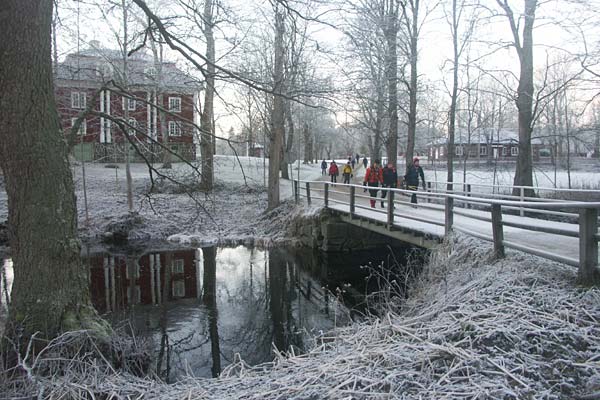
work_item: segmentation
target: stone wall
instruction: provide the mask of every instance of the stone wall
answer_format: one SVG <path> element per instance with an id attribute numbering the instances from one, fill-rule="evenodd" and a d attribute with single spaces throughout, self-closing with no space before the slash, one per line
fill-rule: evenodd
<path id="1" fill-rule="evenodd" d="M 326 251 L 340 251 L 367 250 L 387 245 L 399 246 L 403 244 L 395 240 L 371 231 L 342 222 L 338 217 L 329 210 L 324 209 L 315 215 L 304 215 L 296 218 L 289 226 L 289 235 L 298 239 L 302 245 Z"/>

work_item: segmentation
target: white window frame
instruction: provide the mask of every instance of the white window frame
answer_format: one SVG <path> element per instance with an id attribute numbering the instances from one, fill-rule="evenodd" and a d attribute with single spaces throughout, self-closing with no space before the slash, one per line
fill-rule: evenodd
<path id="1" fill-rule="evenodd" d="M 511 156 L 518 156 L 518 148 L 517 146 L 513 146 L 512 148 L 511 146 Z"/>
<path id="2" fill-rule="evenodd" d="M 501 151 L 502 156 L 506 156 L 507 154 L 507 150 L 506 146 L 503 146 L 502 149 L 502 153 Z"/>
<path id="3" fill-rule="evenodd" d="M 487 156 L 488 154 L 488 152 L 487 145 L 481 145 L 480 143 L 479 148 L 479 155 L 482 156 Z"/>
<path id="4" fill-rule="evenodd" d="M 85 118 L 81 121 L 81 124 L 77 133 L 77 134 L 81 136 L 85 136 L 87 133 L 87 122 Z M 71 118 L 71 127 L 73 127 L 78 118 L 79 117 L 73 117 L 75 118 Z"/>
<path id="5" fill-rule="evenodd" d="M 126 103 L 128 107 L 128 111 L 135 111 L 136 107 L 136 100 L 133 98 L 123 96 L 122 99 L 122 109 L 125 110 L 125 105 Z"/>
<path id="6" fill-rule="evenodd" d="M 177 259 L 173 261 L 173 273 L 178 273 L 183 274 L 184 272 L 184 259 Z"/>
<path id="7" fill-rule="evenodd" d="M 185 281 L 181 279 L 177 279 L 179 280 L 173 280 L 172 283 L 172 297 L 177 298 L 181 298 L 185 297 Z"/>
<path id="8" fill-rule="evenodd" d="M 72 91 L 71 94 L 71 108 L 78 109 L 84 109 L 86 106 L 86 92 L 80 92 Z"/>
<path id="9" fill-rule="evenodd" d="M 459 145 L 455 146 L 455 155 L 458 156 L 463 156 L 464 154 L 463 146 L 462 145 Z"/>
<path id="10" fill-rule="evenodd" d="M 439 150 L 439 156 L 442 157 L 444 156 L 445 151 L 445 147 L 443 146 L 441 146 Z"/>
<path id="11" fill-rule="evenodd" d="M 182 101 L 181 97 L 169 97 L 168 101 L 169 109 L 170 112 L 181 112 L 181 109 Z"/>
<path id="12" fill-rule="evenodd" d="M 133 127 L 128 127 L 128 133 L 129 135 L 133 135 L 137 134 L 137 133 L 136 129 L 139 127 L 138 122 L 135 118 L 129 118 L 128 123 Z M 137 128 L 135 129 L 133 128 Z"/>
<path id="13" fill-rule="evenodd" d="M 149 76 L 150 76 L 154 78 L 156 76 L 157 72 L 156 68 L 153 66 L 146 68 L 145 73 Z"/>
<path id="14" fill-rule="evenodd" d="M 168 136 L 178 137 L 182 136 L 181 122 L 177 121 L 169 121 L 168 124 Z"/>

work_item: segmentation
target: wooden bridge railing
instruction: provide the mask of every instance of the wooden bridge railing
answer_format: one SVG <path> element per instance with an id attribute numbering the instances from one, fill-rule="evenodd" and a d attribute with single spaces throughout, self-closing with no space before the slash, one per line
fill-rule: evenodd
<path id="1" fill-rule="evenodd" d="M 368 207 L 366 202 L 360 200 L 371 200 L 370 196 L 360 193 L 367 188 L 360 185 L 344 184 L 321 181 L 294 181 L 295 198 L 305 197 L 309 204 L 322 200 L 325 207 L 333 207 L 339 211 L 347 212 L 352 218 L 358 217 L 357 209 L 370 210 L 367 214 L 363 212 L 359 217 L 384 222 L 388 230 L 393 230 L 396 216 L 436 226 L 444 227 L 446 235 L 453 229 L 481 239 L 493 242 L 495 256 L 504 257 L 506 247 L 511 248 L 577 267 L 579 281 L 584 284 L 599 283 L 600 271 L 598 260 L 598 242 L 600 238 L 598 231 L 598 221 L 600 202 L 567 201 L 521 198 L 521 196 L 504 195 L 502 198 L 478 196 L 473 193 L 457 194 L 453 191 L 441 192 L 427 190 L 416 193 L 420 199 L 419 208 L 444 212 L 445 217 L 443 221 L 398 209 L 394 205 L 412 205 L 408 198 L 416 192 L 410 190 L 378 187 L 378 190 L 387 192 L 386 198 L 376 197 L 377 204 L 383 200 L 388 204 L 385 209 Z M 539 232 L 567 237 L 579 238 L 579 259 L 568 257 L 543 249 L 536 248 L 504 239 L 504 225 L 534 232 Z M 453 224 L 455 214 L 475 220 L 491 223 L 491 236 L 457 226 Z M 534 219 L 534 215 L 546 215 L 576 217 L 577 225 L 573 224 L 573 229 L 545 224 L 542 219 Z M 504 220 L 502 214 L 509 210 L 517 210 L 527 212 L 528 217 L 521 220 Z M 465 208 L 476 208 L 484 211 L 489 209 L 489 216 Z M 461 204 L 464 208 L 453 207 L 453 203 Z"/>

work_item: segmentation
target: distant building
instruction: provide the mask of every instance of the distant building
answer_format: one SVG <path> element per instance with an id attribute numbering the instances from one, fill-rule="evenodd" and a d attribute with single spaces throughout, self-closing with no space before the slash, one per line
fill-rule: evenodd
<path id="1" fill-rule="evenodd" d="M 55 72 L 55 96 L 63 130 L 67 136 L 80 113 L 88 108 L 93 115 L 87 115 L 74 139 L 73 155 L 78 159 L 112 162 L 124 162 L 126 140 L 120 127 L 107 116 L 123 119 L 127 107 L 129 125 L 136 127 L 139 131 L 130 129 L 129 134 L 133 136 L 138 148 L 148 160 L 161 161 L 166 154 L 159 144 L 164 145 L 186 160 L 193 160 L 196 156 L 196 130 L 192 124 L 199 121 L 200 104 L 199 99 L 200 84 L 176 67 L 175 63 L 167 62 L 156 64 L 152 57 L 138 51 L 127 59 L 128 68 L 127 81 L 129 97 L 120 90 L 119 86 L 124 86 L 122 55 L 120 51 L 103 48 L 93 41 L 88 49 L 68 55 Z M 129 159 L 142 159 L 132 150 Z M 171 155 L 171 161 L 176 161 L 176 157 Z M 162 117 L 160 109 L 165 111 Z"/>
<path id="2" fill-rule="evenodd" d="M 487 160 L 516 161 L 519 151 L 519 147 L 518 132 L 514 130 L 486 128 L 487 129 L 478 129 L 472 133 L 470 138 L 464 130 L 457 130 L 455 137 L 455 160 L 464 159 L 465 155 L 471 160 L 477 159 L 482 160 Z M 445 137 L 436 140 L 428 144 L 427 148 L 429 159 L 435 161 L 447 160 L 447 138 Z M 552 153 L 552 146 L 548 144 L 543 143 L 541 139 L 533 137 L 531 141 L 533 160 L 538 161 L 546 159 L 550 160 Z"/>

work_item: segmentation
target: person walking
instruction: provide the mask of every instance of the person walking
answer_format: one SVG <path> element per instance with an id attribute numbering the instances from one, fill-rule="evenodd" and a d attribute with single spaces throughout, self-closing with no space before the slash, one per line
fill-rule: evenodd
<path id="1" fill-rule="evenodd" d="M 378 189 L 376 189 L 378 186 L 383 183 L 382 169 L 380 167 L 380 163 L 378 159 L 375 159 L 370 168 L 367 169 L 364 180 L 363 185 L 369 187 L 370 201 L 371 208 L 375 208 Z M 375 189 L 370 189 L 374 187 Z M 365 191 L 367 190 L 365 187 Z"/>
<path id="2" fill-rule="evenodd" d="M 353 157 L 351 160 L 351 166 L 354 171 L 356 159 Z"/>
<path id="3" fill-rule="evenodd" d="M 383 187 L 392 188 L 397 188 L 398 184 L 398 176 L 397 171 L 392 162 L 388 162 L 387 166 L 383 168 L 382 174 L 383 180 Z M 381 201 L 381 207 L 384 208 L 384 199 L 386 198 L 388 191 L 382 190 Z"/>
<path id="4" fill-rule="evenodd" d="M 327 174 L 327 163 L 324 159 L 321 164 L 322 176 L 326 176 Z"/>
<path id="5" fill-rule="evenodd" d="M 330 162 L 329 173 L 331 180 L 332 183 L 337 183 L 337 177 L 339 174 L 339 170 L 337 165 L 335 162 L 335 160 L 332 160 L 331 164 Z"/>
<path id="6" fill-rule="evenodd" d="M 419 158 L 414 156 L 412 164 L 408 166 L 406 174 L 404 177 L 406 183 L 407 189 L 416 192 L 418 190 L 419 182 L 419 177 L 421 178 L 424 190 L 426 190 L 426 186 L 423 169 L 419 166 Z M 411 197 L 411 203 L 417 204 L 417 196 L 414 192 Z"/>
<path id="7" fill-rule="evenodd" d="M 343 177 L 343 182 L 344 184 L 348 184 L 350 183 L 350 179 L 352 176 L 352 174 L 353 170 L 351 166 L 350 161 L 347 163 L 346 163 L 342 171 Z"/>
<path id="8" fill-rule="evenodd" d="M 363 159 L 363 165 L 366 170 L 368 163 L 368 159 L 367 161 L 366 155 Z"/>

